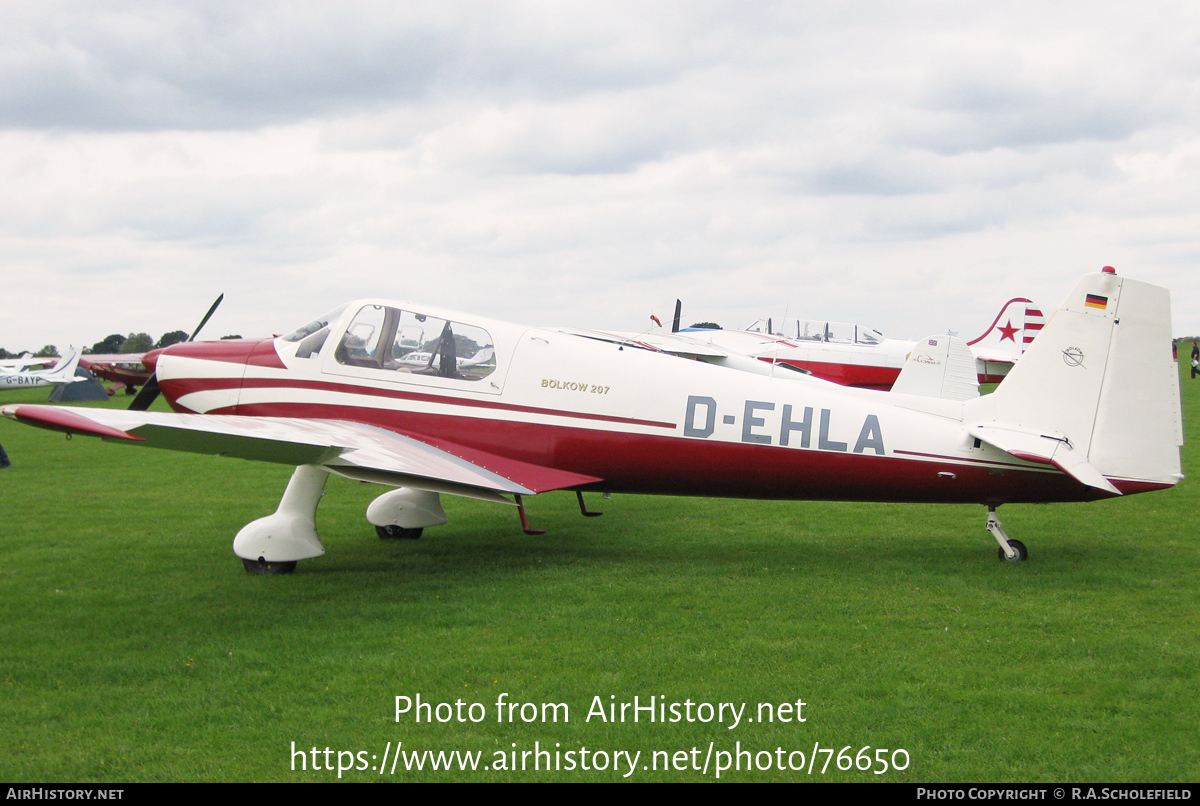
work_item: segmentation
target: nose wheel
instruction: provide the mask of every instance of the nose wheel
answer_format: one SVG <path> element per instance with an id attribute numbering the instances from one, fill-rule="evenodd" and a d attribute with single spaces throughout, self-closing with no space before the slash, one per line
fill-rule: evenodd
<path id="1" fill-rule="evenodd" d="M 1021 541 L 1009 538 L 1005 532 L 1001 523 L 996 514 L 996 506 L 989 506 L 986 528 L 998 542 L 999 546 L 998 556 L 1000 560 L 1011 562 L 1022 562 L 1028 558 L 1028 552 L 1026 547 Z"/>

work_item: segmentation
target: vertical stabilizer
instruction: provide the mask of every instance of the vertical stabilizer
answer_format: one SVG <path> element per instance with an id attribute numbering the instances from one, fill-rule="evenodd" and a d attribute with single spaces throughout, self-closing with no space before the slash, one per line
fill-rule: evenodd
<path id="1" fill-rule="evenodd" d="M 51 371 L 47 372 L 44 376 L 46 380 L 50 380 L 58 382 L 73 382 L 75 378 L 75 373 L 78 366 L 82 351 L 72 346 L 64 356 L 55 366 Z"/>
<path id="2" fill-rule="evenodd" d="M 980 396 L 975 360 L 966 342 L 947 333 L 918 340 L 906 358 L 905 363 L 891 390 L 896 393 L 925 396 L 953 400 L 966 400 Z"/>
<path id="3" fill-rule="evenodd" d="M 1182 443 L 1178 378 L 1171 357 L 1170 304 L 1166 289 L 1104 272 L 1084 276 L 994 394 L 966 403 L 965 415 L 968 425 L 1032 435 L 1047 442 L 1058 441 L 1069 449 L 1074 463 L 1084 462 L 1107 479 L 1172 485 L 1181 478 L 1179 448 Z"/>
<path id="4" fill-rule="evenodd" d="M 1044 327 L 1045 319 L 1039 307 L 1027 298 L 1019 297 L 1007 301 L 989 327 L 983 334 L 966 343 L 992 361 L 1007 359 L 1014 363 L 1025 352 Z"/>

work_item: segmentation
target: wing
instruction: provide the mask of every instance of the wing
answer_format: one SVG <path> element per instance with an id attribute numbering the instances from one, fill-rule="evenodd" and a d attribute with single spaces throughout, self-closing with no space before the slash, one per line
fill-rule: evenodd
<path id="1" fill-rule="evenodd" d="M 993 363 L 1014 365 L 1018 357 L 1011 353 L 996 349 L 971 347 L 971 353 L 976 359 Z"/>
<path id="2" fill-rule="evenodd" d="M 332 420 L 226 415 L 199 415 L 34 405 L 11 405 L 0 408 L 4 416 L 38 427 L 134 443 L 138 445 L 294 465 L 313 464 L 348 478 L 509 503 L 501 493 L 529 495 L 601 481 L 596 477 L 550 468 L 443 442 L 434 445 L 420 439 L 360 423 Z"/>
<path id="3" fill-rule="evenodd" d="M 559 332 L 592 339 L 685 357 L 722 358 L 729 356 L 729 352 L 699 339 L 679 334 L 628 333 L 590 330 L 574 328 L 558 328 Z"/>
<path id="4" fill-rule="evenodd" d="M 135 364 L 139 365 L 143 364 L 144 353 L 131 353 L 127 354 L 88 354 L 81 356 L 80 363 L 86 367 L 91 364 Z"/>

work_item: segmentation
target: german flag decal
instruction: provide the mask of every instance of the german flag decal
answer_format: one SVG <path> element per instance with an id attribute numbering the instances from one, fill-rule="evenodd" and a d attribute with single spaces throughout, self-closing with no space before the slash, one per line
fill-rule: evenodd
<path id="1" fill-rule="evenodd" d="M 1108 301 L 1108 297 L 1092 294 L 1087 294 L 1085 302 L 1086 307 L 1104 310 L 1107 308 Z"/>

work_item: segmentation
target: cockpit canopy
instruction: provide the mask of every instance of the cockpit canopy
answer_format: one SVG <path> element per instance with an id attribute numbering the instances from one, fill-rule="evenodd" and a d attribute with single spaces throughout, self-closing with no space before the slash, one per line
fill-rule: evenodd
<path id="1" fill-rule="evenodd" d="M 496 369 L 495 350 L 491 335 L 483 328 L 381 304 L 364 304 L 356 313 L 334 349 L 334 358 L 340 365 L 478 382 Z M 336 323 L 348 306 L 344 305 L 282 337 L 284 341 L 298 342 L 296 358 L 314 358 L 321 352 L 330 333 L 331 323 Z"/>
<path id="2" fill-rule="evenodd" d="M 877 330 L 850 323 L 795 319 L 784 319 L 777 323 L 770 318 L 758 320 L 745 330 L 805 342 L 816 342 L 845 344 L 878 345 L 885 340 L 883 334 Z"/>

